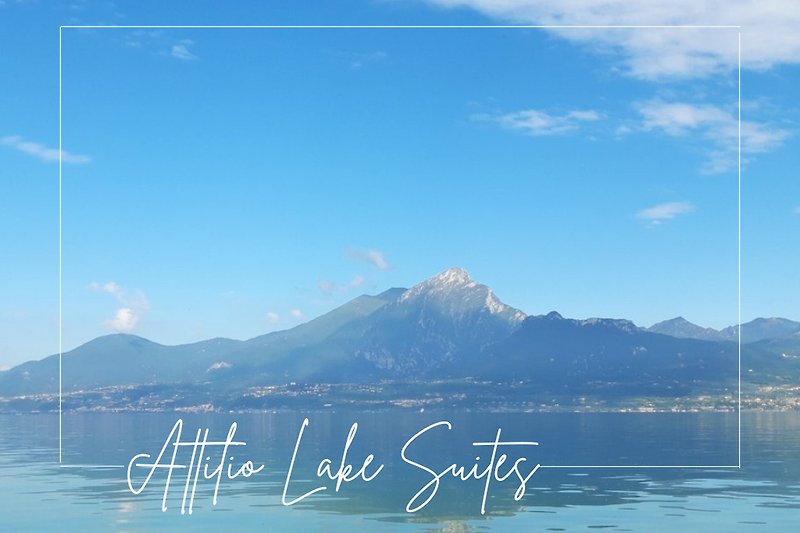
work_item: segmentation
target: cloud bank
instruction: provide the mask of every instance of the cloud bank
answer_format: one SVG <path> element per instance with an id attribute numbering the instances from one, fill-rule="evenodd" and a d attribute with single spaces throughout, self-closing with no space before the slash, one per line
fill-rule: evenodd
<path id="1" fill-rule="evenodd" d="M 703 169 L 707 173 L 717 173 L 729 171 L 737 166 L 738 152 L 739 126 L 738 117 L 735 111 L 728 111 L 720 107 L 708 104 L 695 104 L 683 102 L 668 102 L 657 99 L 637 104 L 636 108 L 641 117 L 640 129 L 647 131 L 659 130 L 670 136 L 678 137 L 697 133 L 704 139 L 710 142 L 712 147 L 708 155 L 708 159 Z M 788 130 L 772 126 L 764 122 L 742 121 L 741 130 L 742 152 L 746 154 L 764 153 L 780 147 L 791 134 Z"/>
<path id="2" fill-rule="evenodd" d="M 739 0 L 735 2 L 720 0 L 667 0 L 656 3 L 625 0 L 427 0 L 433 5 L 449 8 L 469 8 L 493 18 L 516 24 L 546 25 L 639 26 L 683 25 L 741 26 L 743 68 L 765 70 L 778 65 L 800 63 L 800 4 L 794 0 Z M 619 55 L 624 73 L 641 79 L 686 78 L 707 77 L 719 72 L 734 69 L 738 64 L 738 29 L 667 28 L 615 29 L 581 28 L 555 28 L 548 31 L 570 41 L 582 44 L 597 53 Z"/>

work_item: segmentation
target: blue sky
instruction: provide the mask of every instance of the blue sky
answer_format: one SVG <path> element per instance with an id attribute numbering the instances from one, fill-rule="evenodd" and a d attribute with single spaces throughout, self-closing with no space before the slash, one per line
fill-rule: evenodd
<path id="1" fill-rule="evenodd" d="M 64 29 L 63 37 L 63 296 L 65 350 L 114 330 L 135 333 L 169 345 L 217 336 L 244 338 L 296 325 L 359 295 L 413 284 L 451 266 L 462 266 L 508 303 L 534 315 L 556 309 L 567 317 L 622 316 L 644 326 L 676 315 L 719 328 L 736 322 L 737 244 L 737 30 L 654 30 L 624 33 L 594 30 L 488 29 L 393 29 L 145 30 L 119 29 Z M 630 24 L 628 11 L 607 21 L 609 10 L 580 14 L 547 2 L 508 2 L 503 10 L 485 2 L 385 2 L 307 3 L 292 11 L 287 3 L 242 3 L 225 12 L 211 4 L 6 2 L 0 3 L 0 63 L 5 87 L 0 96 L 0 235 L 4 247 L 0 275 L 0 368 L 56 352 L 58 348 L 58 25 L 63 24 L 507 24 L 511 23 Z M 743 24 L 743 319 L 779 315 L 797 320 L 800 200 L 797 140 L 798 43 L 770 37 L 769 20 L 715 16 L 692 21 L 641 11 L 641 24 Z M 787 4 L 781 24 L 798 19 L 797 9 Z"/>

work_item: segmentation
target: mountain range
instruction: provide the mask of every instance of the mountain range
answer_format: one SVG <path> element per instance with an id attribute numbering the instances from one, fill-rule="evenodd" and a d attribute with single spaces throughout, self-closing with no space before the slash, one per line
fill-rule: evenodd
<path id="1" fill-rule="evenodd" d="M 648 331 L 669 335 L 675 337 L 717 341 L 738 341 L 739 326 L 730 326 L 720 330 L 699 326 L 688 321 L 682 317 L 678 317 L 660 322 L 650 327 Z M 800 323 L 783 318 L 758 318 L 749 322 L 742 324 L 742 343 L 748 343 L 795 337 L 800 337 Z"/>
<path id="2" fill-rule="evenodd" d="M 736 380 L 738 351 L 736 326 L 719 331 L 695 325 L 679 317 L 642 329 L 629 320 L 596 318 L 584 320 L 567 319 L 555 312 L 534 317 L 503 303 L 490 288 L 471 279 L 465 270 L 454 267 L 408 289 L 395 288 L 376 295 L 362 295 L 324 315 L 289 330 L 274 332 L 244 341 L 218 338 L 185 345 L 165 346 L 137 336 L 121 334 L 102 336 L 63 354 L 63 390 L 67 392 L 101 390 L 110 387 L 163 386 L 196 386 L 215 391 L 245 391 L 252 388 L 294 383 L 315 384 L 489 380 L 496 383 L 526 382 L 544 390 L 577 390 L 589 386 L 617 393 L 651 391 L 678 394 L 705 384 L 729 384 Z M 753 382 L 790 383 L 800 375 L 800 322 L 766 317 L 742 325 L 744 375 Z M 41 360 L 28 362 L 0 373 L 0 398 L 53 393 L 58 391 L 58 354 Z"/>

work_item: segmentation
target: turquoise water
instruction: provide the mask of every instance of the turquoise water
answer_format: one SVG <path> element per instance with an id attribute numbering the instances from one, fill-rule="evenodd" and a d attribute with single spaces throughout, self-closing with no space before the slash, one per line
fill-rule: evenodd
<path id="1" fill-rule="evenodd" d="M 4 531 L 172 531 L 194 529 L 209 531 L 595 531 L 800 531 L 800 413 L 743 413 L 742 423 L 742 469 L 540 469 L 531 478 L 521 501 L 514 501 L 517 477 L 490 483 L 484 516 L 480 511 L 485 482 L 444 477 L 434 498 L 416 514 L 404 511 L 408 500 L 431 476 L 401 460 L 400 449 L 410 437 L 431 423 L 449 420 L 453 429 L 434 428 L 413 443 L 408 455 L 437 472 L 453 463 L 486 466 L 488 448 L 474 448 L 472 442 L 493 441 L 498 427 L 502 428 L 502 441 L 539 441 L 536 447 L 503 448 L 511 457 L 528 456 L 530 466 L 636 464 L 721 465 L 738 463 L 736 414 L 543 414 L 396 410 L 375 412 L 345 411 L 332 412 L 184 415 L 170 413 L 68 414 L 63 418 L 64 465 L 107 465 L 115 468 L 65 468 L 58 465 L 58 417 L 52 415 L 0 416 L 0 529 Z M 210 439 L 223 440 L 232 421 L 239 425 L 235 438 L 248 444 L 235 450 L 233 464 L 248 459 L 265 468 L 248 479 L 222 480 L 216 506 L 211 505 L 212 482 L 199 480 L 191 515 L 180 512 L 186 474 L 177 471 L 167 498 L 167 512 L 161 510 L 165 473 L 158 471 L 139 496 L 131 493 L 126 480 L 127 464 L 136 453 L 157 454 L 179 416 L 184 420 L 184 440 L 193 439 L 198 428 L 209 428 Z M 331 481 L 314 476 L 319 461 L 327 456 L 337 468 L 353 421 L 360 424 L 348 454 L 356 469 L 370 452 L 385 467 L 373 481 L 344 483 L 337 494 Z M 287 495 L 291 499 L 319 486 L 329 487 L 288 508 L 281 504 L 281 496 L 299 431 L 306 416 L 310 421 L 299 446 Z"/>

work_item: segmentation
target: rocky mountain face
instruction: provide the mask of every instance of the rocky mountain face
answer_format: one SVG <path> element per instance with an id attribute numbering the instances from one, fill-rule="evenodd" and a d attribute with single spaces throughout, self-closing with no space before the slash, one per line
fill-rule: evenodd
<path id="1" fill-rule="evenodd" d="M 379 368 L 405 375 L 424 374 L 444 368 L 457 361 L 475 357 L 489 345 L 511 334 L 525 318 L 524 313 L 505 304 L 486 286 L 473 281 L 463 269 L 456 268 L 445 271 L 405 291 L 394 301 L 389 303 L 362 321 L 352 326 L 362 333 L 353 344 L 353 354 L 373 363 Z"/>

